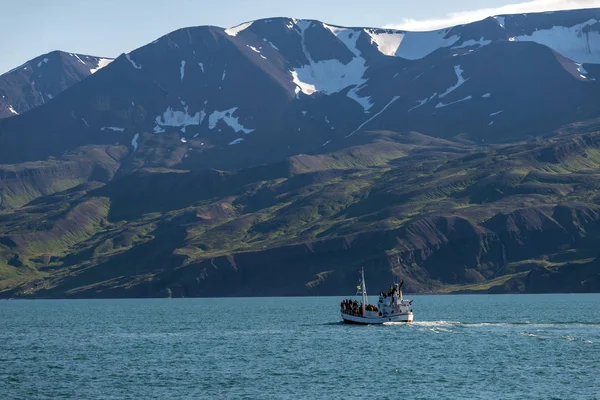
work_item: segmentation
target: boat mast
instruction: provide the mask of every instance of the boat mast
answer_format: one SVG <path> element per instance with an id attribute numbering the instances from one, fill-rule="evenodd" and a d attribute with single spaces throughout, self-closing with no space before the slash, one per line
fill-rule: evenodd
<path id="1" fill-rule="evenodd" d="M 402 288 L 404 284 L 404 280 L 402 280 L 398 286 L 399 296 L 400 301 L 404 300 L 403 299 L 403 295 Z"/>
<path id="2" fill-rule="evenodd" d="M 367 294 L 365 281 L 364 274 L 364 266 L 362 269 L 362 285 L 361 283 L 362 291 L 362 315 L 365 316 L 366 314 L 366 310 Z"/>

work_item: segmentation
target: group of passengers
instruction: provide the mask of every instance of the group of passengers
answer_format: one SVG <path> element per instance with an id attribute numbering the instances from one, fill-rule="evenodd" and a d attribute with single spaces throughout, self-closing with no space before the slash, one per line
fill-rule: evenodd
<path id="1" fill-rule="evenodd" d="M 358 316 L 362 316 L 362 302 L 359 303 L 358 301 L 354 300 L 346 299 L 341 302 L 341 309 L 342 313 Z"/>
<path id="2" fill-rule="evenodd" d="M 362 316 L 362 308 L 363 304 L 355 300 L 343 300 L 341 303 L 341 312 L 347 314 L 358 316 Z M 370 311 L 379 312 L 376 306 L 369 304 L 367 304 L 365 308 L 366 311 Z"/>

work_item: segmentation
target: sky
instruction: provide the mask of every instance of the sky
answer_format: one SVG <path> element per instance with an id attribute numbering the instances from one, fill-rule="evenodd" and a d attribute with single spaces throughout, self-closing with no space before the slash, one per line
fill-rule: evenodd
<path id="1" fill-rule="evenodd" d="M 142 46 L 165 34 L 183 27 L 203 25 L 230 27 L 250 20 L 279 16 L 313 19 L 344 26 L 383 27 L 410 30 L 430 30 L 480 20 L 492 15 L 579 8 L 600 7 L 600 0 L 379 0 L 375 2 L 368 0 L 132 0 L 0 0 L 2 15 L 0 26 L 0 74 L 42 54 L 57 50 L 106 57 L 116 57 Z"/>

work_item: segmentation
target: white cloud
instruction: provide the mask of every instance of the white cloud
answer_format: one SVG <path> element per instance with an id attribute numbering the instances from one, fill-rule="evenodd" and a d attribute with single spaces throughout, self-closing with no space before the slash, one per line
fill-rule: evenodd
<path id="1" fill-rule="evenodd" d="M 428 19 L 424 20 L 406 19 L 397 24 L 390 24 L 385 26 L 385 28 L 413 31 L 425 31 L 432 30 L 464 24 L 484 19 L 490 16 L 505 14 L 515 14 L 550 11 L 572 9 L 600 7 L 600 0 L 534 0 L 515 4 L 508 4 L 504 6 L 493 8 L 488 8 L 452 13 L 437 19 Z"/>

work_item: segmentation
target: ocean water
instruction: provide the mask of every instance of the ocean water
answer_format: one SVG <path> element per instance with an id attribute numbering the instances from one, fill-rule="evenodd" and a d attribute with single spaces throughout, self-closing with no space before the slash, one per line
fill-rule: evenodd
<path id="1" fill-rule="evenodd" d="M 31 301 L 0 301 L 0 399 L 359 399 L 587 399 L 600 398 L 600 295 L 468 295 L 462 296 L 406 296 L 414 299 L 415 322 L 409 325 L 355 326 L 341 324 L 338 309 L 341 298 L 330 297 L 314 298 L 187 299 Z"/>

